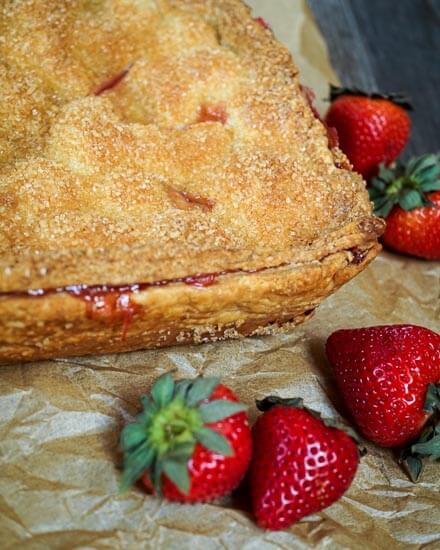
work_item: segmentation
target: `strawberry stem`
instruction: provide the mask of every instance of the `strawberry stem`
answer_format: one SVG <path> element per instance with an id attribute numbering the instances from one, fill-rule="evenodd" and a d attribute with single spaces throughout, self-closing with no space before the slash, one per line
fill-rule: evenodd
<path id="1" fill-rule="evenodd" d="M 416 208 L 434 206 L 429 199 L 429 193 L 440 189 L 440 155 L 429 154 L 411 159 L 406 166 L 398 164 L 392 169 L 381 164 L 378 176 L 371 180 L 369 191 L 370 198 L 374 203 L 376 215 L 386 218 L 397 204 L 407 212 Z"/>

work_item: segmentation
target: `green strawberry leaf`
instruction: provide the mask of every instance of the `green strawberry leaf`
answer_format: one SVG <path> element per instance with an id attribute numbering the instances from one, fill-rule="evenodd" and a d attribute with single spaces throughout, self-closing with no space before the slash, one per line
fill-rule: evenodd
<path id="1" fill-rule="evenodd" d="M 429 200 L 427 194 L 440 189 L 440 154 L 429 154 L 412 158 L 405 166 L 398 162 L 391 169 L 381 165 L 379 171 L 379 175 L 371 180 L 369 192 L 370 198 L 374 203 L 374 213 L 383 218 L 387 217 L 393 208 L 397 204 L 407 211 L 426 206 L 435 206 Z"/>
<path id="2" fill-rule="evenodd" d="M 176 383 L 175 390 L 175 396 L 181 397 L 184 402 L 186 399 L 187 393 L 192 384 L 192 380 L 186 379 L 182 379 Z"/>
<path id="3" fill-rule="evenodd" d="M 430 415 L 426 424 L 418 440 L 402 451 L 401 456 L 401 460 L 406 468 L 412 481 L 417 481 L 422 470 L 424 457 L 434 461 L 440 459 L 440 384 L 429 384 L 427 390 L 424 407 L 424 410 Z"/>
<path id="4" fill-rule="evenodd" d="M 202 405 L 198 408 L 202 419 L 205 423 L 213 423 L 238 413 L 244 411 L 248 408 L 240 403 L 222 399 L 218 399 Z"/>
<path id="5" fill-rule="evenodd" d="M 432 169 L 437 170 L 439 169 L 438 162 L 439 164 L 439 159 L 438 155 L 434 154 L 426 154 L 416 158 L 409 162 L 406 169 L 407 174 L 412 174 L 415 178 L 420 178 L 421 174 Z M 439 172 L 438 171 L 437 176 Z"/>
<path id="6" fill-rule="evenodd" d="M 430 192 L 440 190 L 440 179 L 437 181 L 428 181 L 420 185 L 420 189 L 424 192 Z"/>
<path id="7" fill-rule="evenodd" d="M 381 200 L 374 200 L 375 206 L 374 211 L 375 215 L 380 217 L 385 218 L 389 215 L 395 204 L 394 198 L 390 197 L 385 197 Z"/>
<path id="8" fill-rule="evenodd" d="M 195 445 L 195 441 L 190 441 L 192 442 L 187 442 L 179 444 L 174 447 L 164 455 L 165 460 L 182 461 L 187 464 L 191 458 L 194 451 Z"/>
<path id="9" fill-rule="evenodd" d="M 375 199 L 382 197 L 382 192 L 377 189 L 373 187 L 368 188 L 368 192 L 370 200 L 374 202 L 375 200 Z"/>
<path id="10" fill-rule="evenodd" d="M 140 399 L 143 406 L 142 412 L 135 416 L 136 422 L 142 424 L 146 428 L 147 428 L 151 419 L 158 410 L 157 405 L 148 397 L 144 395 Z"/>
<path id="11" fill-rule="evenodd" d="M 172 376 L 170 373 L 166 373 L 158 378 L 152 387 L 151 394 L 154 401 L 159 407 L 163 407 L 167 405 L 171 400 L 173 396 L 174 392 L 174 381 Z"/>
<path id="12" fill-rule="evenodd" d="M 417 181 L 420 185 L 426 182 L 433 181 L 439 178 L 440 172 L 440 164 L 438 165 L 434 165 L 428 166 L 412 175 L 413 179 Z"/>
<path id="13" fill-rule="evenodd" d="M 131 423 L 124 427 L 121 434 L 120 445 L 123 451 L 129 451 L 134 448 L 145 442 L 147 435 L 145 427 L 138 423 Z"/>
<path id="14" fill-rule="evenodd" d="M 381 207 L 389 201 L 389 197 L 385 195 L 385 196 L 380 193 L 380 192 L 376 190 L 373 193 L 373 190 L 369 190 L 369 194 L 370 198 L 374 203 L 375 204 L 375 208 L 377 209 Z"/>
<path id="15" fill-rule="evenodd" d="M 395 176 L 395 170 L 386 166 L 385 164 L 381 163 L 379 170 L 379 173 L 378 178 L 384 182 L 386 184 L 390 183 L 394 180 Z"/>
<path id="16" fill-rule="evenodd" d="M 161 478 L 163 471 L 163 462 L 157 459 L 153 463 L 153 465 L 150 470 L 151 474 L 151 481 L 153 485 L 158 496 L 162 496 Z"/>
<path id="17" fill-rule="evenodd" d="M 188 495 L 190 488 L 190 481 L 187 464 L 186 463 L 169 459 L 165 459 L 162 464 L 163 471 L 166 475 L 178 488 L 183 494 Z"/>
<path id="18" fill-rule="evenodd" d="M 412 452 L 420 455 L 429 457 L 430 460 L 434 461 L 440 459 L 440 434 L 436 435 L 429 440 L 423 443 L 417 443 L 411 447 Z"/>
<path id="19" fill-rule="evenodd" d="M 219 379 L 215 377 L 206 378 L 202 377 L 198 377 L 188 392 L 186 401 L 187 405 L 191 407 L 195 406 L 202 401 L 210 397 L 210 396 L 216 387 L 219 383 Z"/>
<path id="20" fill-rule="evenodd" d="M 387 186 L 387 182 L 383 179 L 380 177 L 376 177 L 371 179 L 370 183 L 371 187 L 368 190 L 370 194 L 373 190 L 380 194 L 384 192 L 385 191 Z"/>
<path id="21" fill-rule="evenodd" d="M 149 397 L 145 395 L 140 396 L 140 400 L 144 408 L 145 409 L 149 409 L 153 403 Z"/>
<path id="22" fill-rule="evenodd" d="M 433 413 L 436 410 L 440 410 L 440 384 L 436 385 L 431 383 L 428 386 L 425 402 L 423 410 L 429 413 Z"/>
<path id="23" fill-rule="evenodd" d="M 215 431 L 205 427 L 203 427 L 195 432 L 195 436 L 199 443 L 209 450 L 221 454 L 225 456 L 233 456 L 234 452 L 228 440 L 222 435 Z"/>
<path id="24" fill-rule="evenodd" d="M 124 461 L 124 467 L 120 483 L 120 493 L 126 490 L 138 480 L 146 470 L 148 470 L 154 458 L 154 449 L 148 445 L 148 442 L 145 443 L 132 452 L 126 454 Z"/>
<path id="25" fill-rule="evenodd" d="M 424 206 L 423 199 L 421 195 L 418 191 L 411 189 L 403 191 L 404 192 L 399 200 L 399 204 L 404 210 L 409 211 L 414 209 L 420 207 Z"/>
<path id="26" fill-rule="evenodd" d="M 420 458 L 410 455 L 409 454 L 402 462 L 405 467 L 410 478 L 413 483 L 415 483 L 418 481 L 423 470 L 423 462 Z"/>

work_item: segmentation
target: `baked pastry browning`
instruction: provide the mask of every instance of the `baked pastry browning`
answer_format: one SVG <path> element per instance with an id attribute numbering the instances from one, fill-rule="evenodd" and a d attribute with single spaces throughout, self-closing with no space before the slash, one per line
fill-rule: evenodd
<path id="1" fill-rule="evenodd" d="M 111 352 L 272 332 L 302 321 L 328 295 L 363 269 L 377 254 L 382 223 L 373 216 L 363 180 L 348 169 L 347 158 L 328 142 L 327 130 L 313 114 L 301 90 L 296 69 L 287 50 L 267 30 L 252 19 L 249 9 L 239 0 L 93 0 L 4 0 L 0 5 L 0 361 L 31 360 L 62 355 Z"/>

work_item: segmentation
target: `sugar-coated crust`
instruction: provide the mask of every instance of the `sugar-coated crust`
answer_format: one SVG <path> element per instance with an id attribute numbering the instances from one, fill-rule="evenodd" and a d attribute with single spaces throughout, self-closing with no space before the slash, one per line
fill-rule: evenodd
<path id="1" fill-rule="evenodd" d="M 364 267 L 366 261 L 345 265 L 350 249 L 369 250 L 368 261 L 375 255 L 382 224 L 373 215 L 363 179 L 349 170 L 347 158 L 336 148 L 330 150 L 326 130 L 314 116 L 300 89 L 297 71 L 287 50 L 250 16 L 250 10 L 239 0 L 93 0 L 6 0 L 0 4 L 0 342 L 0 359 L 12 360 L 151 347 L 197 338 L 205 330 L 215 338 L 250 333 L 266 324 L 302 319 L 306 311 Z M 264 273 L 225 275 L 214 286 L 200 290 L 180 284 L 143 291 L 132 298 L 146 310 L 135 318 L 124 341 L 119 328 L 87 318 L 85 304 L 64 292 L 37 298 L 17 296 L 16 292 L 73 285 L 119 285 L 179 278 L 194 274 L 266 269 Z M 308 288 L 308 304 L 294 292 L 313 271 L 314 288 Z M 293 285 L 282 307 L 275 285 Z M 231 285 L 246 286 L 249 300 L 242 303 Z M 158 315 L 154 327 L 148 319 L 152 299 Z M 234 301 L 237 314 L 235 320 L 223 322 Z M 229 292 L 224 311 L 220 308 L 226 287 Z M 219 117 L 204 118 L 204 112 L 220 112 Z M 110 79 L 118 84 L 105 88 Z M 260 293 L 262 279 L 266 290 Z"/>

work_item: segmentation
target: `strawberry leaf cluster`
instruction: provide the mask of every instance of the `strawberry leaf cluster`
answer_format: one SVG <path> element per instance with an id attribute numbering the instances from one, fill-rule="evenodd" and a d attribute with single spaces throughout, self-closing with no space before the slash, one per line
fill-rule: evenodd
<path id="1" fill-rule="evenodd" d="M 227 456 L 233 456 L 233 450 L 228 439 L 216 431 L 207 426 L 246 409 L 242 404 L 224 399 L 208 400 L 219 383 L 219 378 L 197 378 L 193 380 L 185 379 L 175 382 L 169 372 L 159 378 L 153 385 L 150 395 L 142 397 L 143 410 L 136 418 L 134 422 L 125 426 L 121 435 L 121 445 L 124 455 L 124 466 L 120 489 L 124 490 L 134 483 L 147 471 L 157 493 L 161 495 L 161 478 L 164 473 L 184 494 L 188 494 L 190 487 L 188 465 L 197 443 L 209 450 Z"/>
<path id="2" fill-rule="evenodd" d="M 403 450 L 401 454 L 401 461 L 405 467 L 412 481 L 417 482 L 422 472 L 424 463 L 422 459 L 427 458 L 432 461 L 440 460 L 440 384 L 429 384 L 425 402 L 424 410 L 431 415 L 417 442 L 413 443 L 409 448 Z"/>
<path id="3" fill-rule="evenodd" d="M 427 154 L 412 159 L 406 166 L 398 163 L 392 169 L 381 164 L 378 176 L 372 179 L 369 191 L 370 198 L 373 202 L 375 214 L 382 217 L 387 217 L 395 205 L 399 205 L 402 209 L 408 211 L 425 206 L 434 206 L 428 196 L 431 192 L 440 190 L 440 154 Z"/>

